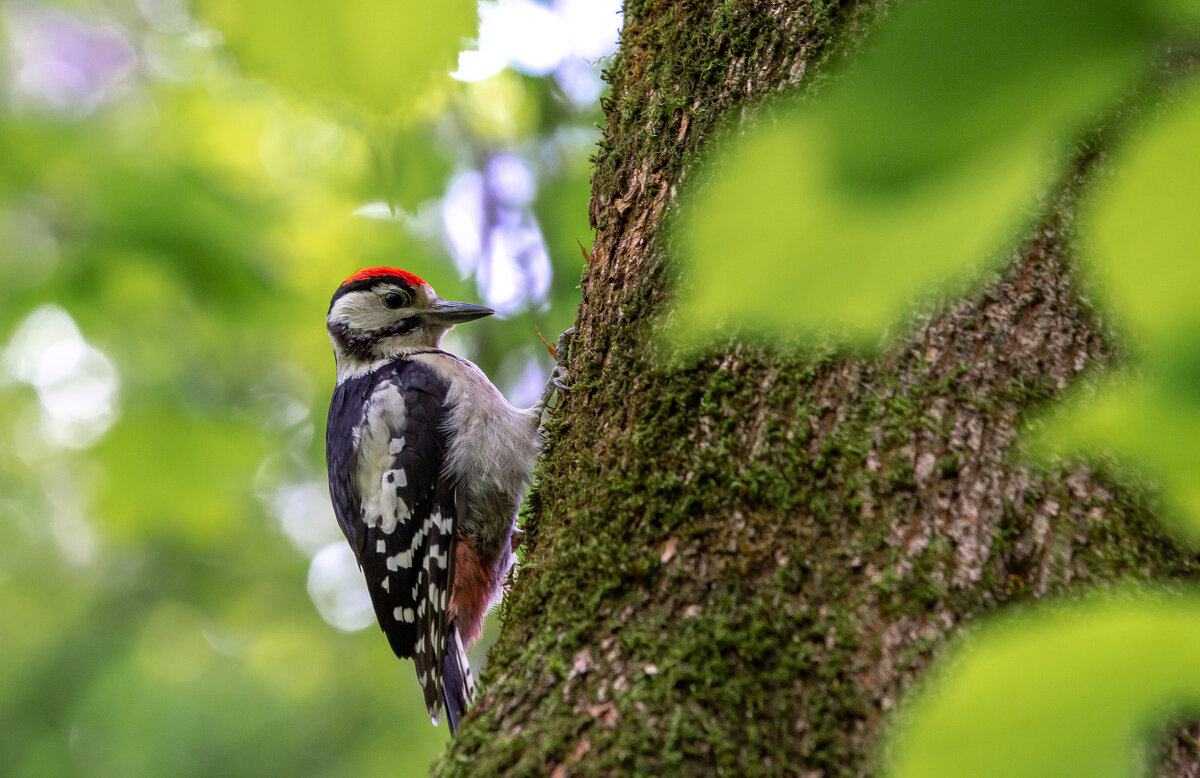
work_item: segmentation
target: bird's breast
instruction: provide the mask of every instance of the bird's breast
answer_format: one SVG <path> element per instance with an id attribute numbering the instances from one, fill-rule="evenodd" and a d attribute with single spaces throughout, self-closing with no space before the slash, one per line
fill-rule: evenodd
<path id="1" fill-rule="evenodd" d="M 537 452 L 536 433 L 539 420 L 535 412 L 514 408 L 474 363 L 450 355 L 430 353 L 417 356 L 448 382 L 446 431 L 450 432 L 445 470 L 463 492 L 465 510 L 459 517 L 460 533 L 477 540 L 481 552 L 489 555 L 504 553 L 515 521 L 517 509 Z"/>

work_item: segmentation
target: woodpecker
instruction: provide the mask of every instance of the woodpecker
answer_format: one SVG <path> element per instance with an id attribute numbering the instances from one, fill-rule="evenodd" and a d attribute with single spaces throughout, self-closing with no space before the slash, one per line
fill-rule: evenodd
<path id="1" fill-rule="evenodd" d="M 513 559 L 512 541 L 517 511 L 538 447 L 537 431 L 543 411 L 557 389 L 567 389 L 562 358 L 540 400 L 528 409 L 513 408 L 475 364 L 440 348 L 444 334 L 455 325 L 494 314 L 484 306 L 443 300 L 420 277 L 394 267 L 362 269 L 345 280 L 333 295 L 326 321 L 336 360 L 337 381 L 327 420 L 326 449 L 330 491 L 335 514 L 364 574 L 378 622 L 398 658 L 412 657 L 431 721 L 438 726 L 444 701 L 452 734 L 475 693 L 464 647 L 479 636 L 487 609 L 498 600 Z"/>

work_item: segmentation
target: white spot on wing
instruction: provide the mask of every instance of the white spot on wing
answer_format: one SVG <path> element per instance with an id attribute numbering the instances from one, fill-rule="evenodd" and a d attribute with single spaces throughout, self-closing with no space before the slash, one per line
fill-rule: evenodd
<path id="1" fill-rule="evenodd" d="M 396 511 L 396 499 L 395 490 L 392 484 L 387 483 L 385 478 L 381 483 L 381 490 L 378 500 L 383 516 L 381 528 L 385 533 L 390 534 L 394 532 L 398 523 L 398 519 Z"/>
<path id="2" fill-rule="evenodd" d="M 413 551 L 410 549 L 387 558 L 386 563 L 389 570 L 393 571 L 410 569 L 412 565 Z"/>

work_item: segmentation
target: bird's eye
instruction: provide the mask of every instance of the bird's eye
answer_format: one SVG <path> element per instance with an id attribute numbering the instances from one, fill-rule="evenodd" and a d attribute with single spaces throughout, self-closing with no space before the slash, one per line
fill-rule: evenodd
<path id="1" fill-rule="evenodd" d="M 386 294 L 383 299 L 386 306 L 392 309 L 398 309 L 404 306 L 407 301 L 405 296 L 398 292 L 393 291 Z"/>

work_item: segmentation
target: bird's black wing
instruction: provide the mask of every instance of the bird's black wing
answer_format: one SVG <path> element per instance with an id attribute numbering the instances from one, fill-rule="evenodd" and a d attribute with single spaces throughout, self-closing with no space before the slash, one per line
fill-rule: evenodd
<path id="1" fill-rule="evenodd" d="M 454 491 L 443 474 L 447 445 L 445 428 L 447 384 L 432 369 L 417 361 L 398 360 L 381 376 L 367 400 L 365 416 L 360 432 L 356 483 L 361 487 L 362 509 L 355 536 L 362 531 L 364 540 L 356 548 L 381 628 L 397 656 L 413 658 L 430 717 L 436 723 L 440 721 L 443 692 L 443 664 L 451 637 L 448 613 L 453 572 L 456 519 Z"/>
<path id="2" fill-rule="evenodd" d="M 361 500 L 354 484 L 354 470 L 358 452 L 358 432 L 362 425 L 367 400 L 375 386 L 377 376 L 372 373 L 348 379 L 338 384 L 332 398 L 327 419 L 326 446 L 329 485 L 332 503 L 340 528 L 358 557 L 360 556 L 366 533 L 361 532 Z"/>

